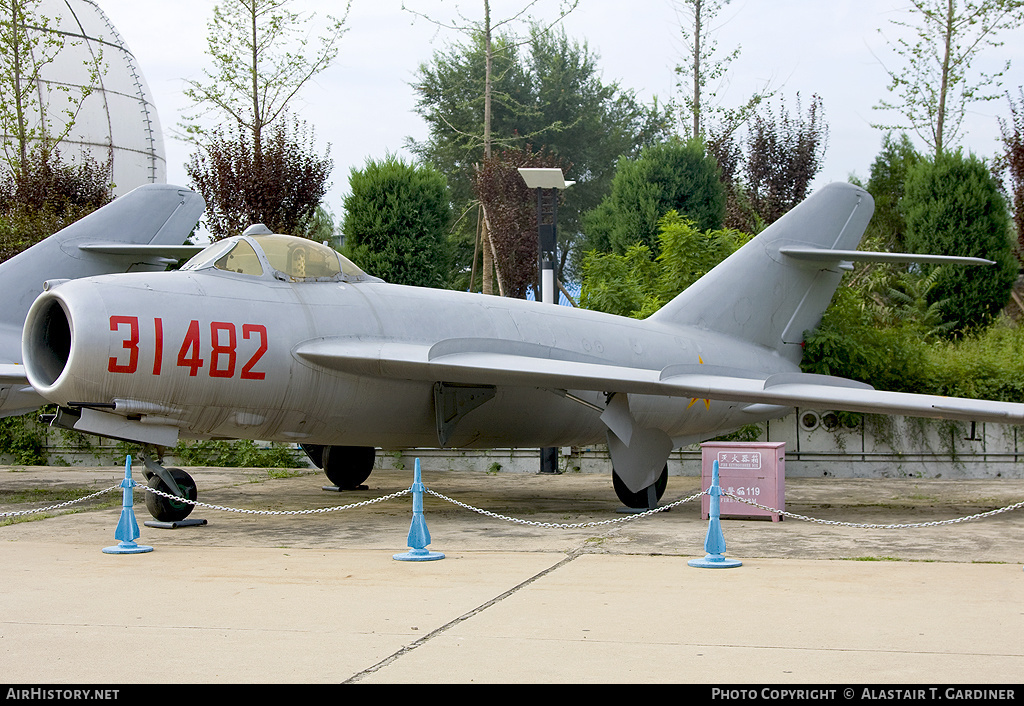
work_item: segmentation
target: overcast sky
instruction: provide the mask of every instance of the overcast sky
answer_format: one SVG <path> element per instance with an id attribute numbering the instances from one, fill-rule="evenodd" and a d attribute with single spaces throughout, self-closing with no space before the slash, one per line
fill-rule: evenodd
<path id="1" fill-rule="evenodd" d="M 718 17 L 717 42 L 724 53 L 740 45 L 741 53 L 733 65 L 723 104 L 735 105 L 769 81 L 784 96 L 792 113 L 798 91 L 806 104 L 815 92 L 821 96 L 830 133 L 825 166 L 815 185 L 848 179 L 851 173 L 866 178 L 884 134 L 870 125 L 897 117 L 871 109 L 886 95 L 888 80 L 880 62 L 896 61 L 879 29 L 891 38 L 898 31 L 889 21 L 904 16 L 905 0 L 733 0 Z M 354 0 L 335 64 L 304 89 L 296 106 L 301 117 L 314 126 L 321 146 L 330 143 L 334 167 L 327 207 L 340 216 L 351 170 L 393 152 L 409 158 L 403 147 L 407 137 L 423 139 L 426 125 L 413 111 L 415 97 L 410 84 L 419 65 L 464 36 L 439 28 L 401 9 L 401 0 Z M 205 65 L 206 28 L 215 0 L 97 0 L 136 57 L 150 87 L 164 130 L 169 182 L 188 185 L 183 165 L 192 149 L 168 134 L 188 105 L 182 94 L 183 78 L 199 78 Z M 673 0 L 580 0 L 578 8 L 563 21 L 569 38 L 586 42 L 598 57 L 603 80 L 634 90 L 642 101 L 678 99 L 674 69 L 681 59 L 680 17 Z M 1010 116 L 1006 98 L 973 106 L 959 145 L 989 159 L 1000 149 L 998 118 Z M 986 53 L 986 67 L 1010 57 L 1015 62 L 1003 83 L 1016 99 L 1024 78 L 1024 58 L 1020 49 L 1023 29 L 1002 37 L 1006 46 Z M 456 7 L 475 20 L 483 14 L 481 0 L 405 0 L 432 17 L 451 17 Z M 340 0 L 296 0 L 294 8 L 323 14 L 338 10 Z M 492 0 L 492 17 L 502 18 L 526 4 L 524 0 Z M 557 0 L 540 0 L 534 13 L 539 17 L 551 16 Z"/>

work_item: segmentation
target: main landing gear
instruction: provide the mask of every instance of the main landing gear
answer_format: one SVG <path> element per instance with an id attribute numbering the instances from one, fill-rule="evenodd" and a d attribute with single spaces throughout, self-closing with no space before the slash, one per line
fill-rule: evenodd
<path id="1" fill-rule="evenodd" d="M 158 450 L 147 446 L 140 456 L 146 469 L 144 472 L 149 488 L 173 495 L 177 498 L 170 498 L 152 493 L 145 493 L 145 505 L 154 519 L 160 522 L 178 522 L 185 519 L 194 509 L 194 504 L 183 500 L 195 501 L 197 497 L 197 486 L 191 476 L 180 468 L 164 468 L 158 461 L 162 460 Z"/>
<path id="2" fill-rule="evenodd" d="M 662 472 L 654 484 L 637 492 L 631 491 L 613 469 L 612 477 L 614 490 L 619 500 L 628 508 L 647 510 L 654 509 L 666 490 L 668 478 L 668 468 L 667 463 Z"/>
<path id="3" fill-rule="evenodd" d="M 334 486 L 340 490 L 351 490 L 360 489 L 373 470 L 376 449 L 372 447 L 340 446 L 326 446 L 310 444 L 300 444 L 300 446 L 314 464 L 323 470 Z"/>

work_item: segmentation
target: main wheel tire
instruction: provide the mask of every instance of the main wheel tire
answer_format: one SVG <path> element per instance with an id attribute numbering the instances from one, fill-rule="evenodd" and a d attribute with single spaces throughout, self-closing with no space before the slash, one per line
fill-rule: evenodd
<path id="1" fill-rule="evenodd" d="M 334 446 L 325 446 L 322 453 L 323 469 L 327 477 L 334 485 L 343 490 L 350 490 L 357 489 L 369 476 L 373 469 L 376 449 L 372 447 Z"/>
<path id="2" fill-rule="evenodd" d="M 146 493 L 145 502 L 147 508 L 154 519 L 163 522 L 176 522 L 184 519 L 194 510 L 194 505 L 178 499 L 172 499 L 152 493 Z M 191 476 L 183 470 L 176 468 L 167 469 L 185 498 L 192 501 L 197 500 L 197 487 Z M 150 488 L 166 493 L 174 493 L 157 475 L 153 475 L 148 482 Z"/>
<path id="3" fill-rule="evenodd" d="M 613 487 L 618 498 L 626 507 L 640 509 L 650 509 L 647 488 L 642 489 L 638 492 L 631 491 L 613 469 Z M 666 490 L 668 475 L 668 469 L 667 464 L 654 484 L 656 499 L 660 500 Z"/>

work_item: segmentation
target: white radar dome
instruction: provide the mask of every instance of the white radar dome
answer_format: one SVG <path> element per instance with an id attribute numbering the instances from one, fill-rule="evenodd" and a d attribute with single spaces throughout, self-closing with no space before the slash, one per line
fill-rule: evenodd
<path id="1" fill-rule="evenodd" d="M 77 103 L 82 92 L 75 89 L 89 82 L 90 69 L 99 61 L 100 73 L 98 87 L 83 101 L 70 133 L 60 142 L 59 149 L 66 161 L 76 161 L 83 151 L 102 164 L 111 158 L 114 195 L 122 195 L 141 185 L 166 182 L 166 161 L 161 128 L 151 93 L 133 54 L 98 4 L 92 0 L 39 0 L 32 11 L 35 15 L 49 18 L 48 30 L 66 37 L 65 44 L 54 60 L 42 68 L 37 103 L 42 106 L 50 126 L 50 134 L 59 134 L 67 123 L 67 112 L 73 100 Z M 62 86 L 72 87 L 69 91 L 61 90 Z"/>

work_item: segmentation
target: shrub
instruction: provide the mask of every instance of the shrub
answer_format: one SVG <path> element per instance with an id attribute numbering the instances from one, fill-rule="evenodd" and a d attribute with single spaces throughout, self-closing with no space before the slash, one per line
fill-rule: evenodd
<path id="1" fill-rule="evenodd" d="M 906 219 L 906 239 L 908 248 L 914 252 L 987 258 L 996 262 L 996 266 L 980 272 L 976 267 L 944 267 L 929 295 L 929 302 L 946 301 L 942 308 L 944 321 L 953 324 L 953 333 L 985 327 L 1006 304 L 1018 272 L 1018 265 L 1013 255 L 1008 211 L 997 182 L 984 162 L 972 155 L 965 157 L 957 152 L 940 154 L 932 159 L 926 159 L 911 167 L 907 177 L 903 207 Z"/>
<path id="2" fill-rule="evenodd" d="M 369 273 L 392 283 L 429 287 L 444 287 L 449 269 L 449 255 L 446 237 L 450 225 L 451 213 L 446 178 L 433 168 L 408 164 L 392 155 L 380 162 L 369 161 L 363 170 L 352 169 L 350 180 L 351 194 L 345 199 L 343 229 L 345 237 L 345 250 L 349 257 Z"/>
<path id="3" fill-rule="evenodd" d="M 611 193 L 600 205 L 585 216 L 584 225 L 591 243 L 607 243 L 613 252 L 623 254 L 636 242 L 647 246 L 653 257 L 659 252 L 658 223 L 664 215 L 673 210 L 691 219 L 699 230 L 719 229 L 725 214 L 725 189 L 719 179 L 719 171 L 714 158 L 706 154 L 703 143 L 699 140 L 681 141 L 675 140 L 645 148 L 636 160 L 620 159 L 612 185 Z"/>

